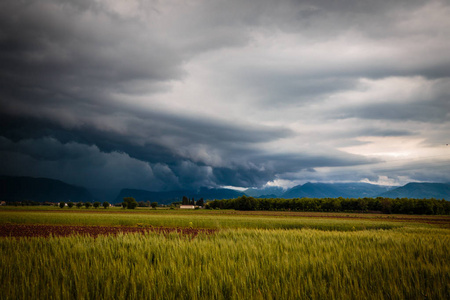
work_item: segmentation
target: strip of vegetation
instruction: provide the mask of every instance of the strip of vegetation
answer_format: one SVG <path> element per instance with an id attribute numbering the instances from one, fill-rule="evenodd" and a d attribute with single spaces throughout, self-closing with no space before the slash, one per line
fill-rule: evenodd
<path id="1" fill-rule="evenodd" d="M 382 212 L 388 214 L 416 214 L 439 215 L 450 215 L 450 201 L 431 199 L 414 199 L 406 198 L 396 199 L 379 197 L 375 198 L 332 198 L 296 198 L 292 199 L 274 198 L 269 198 L 259 199 L 246 196 L 242 196 L 234 199 L 216 200 L 207 202 L 206 208 L 217 209 L 256 210 L 283 210 L 300 211 L 323 212 L 364 212 L 373 211 Z"/>
<path id="2" fill-rule="evenodd" d="M 128 214 L 109 214 L 97 213 L 93 211 L 83 213 L 73 212 L 62 213 L 58 211 L 0 211 L 0 224 L 43 224 L 66 225 L 96 225 L 119 226 L 137 226 L 141 224 L 148 226 L 179 227 L 207 228 L 218 229 L 252 228 L 263 229 L 314 229 L 328 231 L 350 231 L 367 230 L 390 229 L 404 226 L 403 223 L 377 220 L 349 219 L 299 218 L 274 216 L 227 215 L 209 214 L 190 214 L 184 215 L 175 213 L 171 214 L 166 213 L 144 214 L 126 213 Z"/>

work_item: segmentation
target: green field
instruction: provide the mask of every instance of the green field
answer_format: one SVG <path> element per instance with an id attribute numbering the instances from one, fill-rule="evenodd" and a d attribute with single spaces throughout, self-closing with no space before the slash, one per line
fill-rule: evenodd
<path id="1" fill-rule="evenodd" d="M 1 209 L 0 224 L 25 224 L 157 226 L 215 228 L 220 230 L 211 235 L 201 234 L 193 238 L 175 233 L 163 235 L 154 233 L 93 237 L 86 236 L 58 237 L 0 238 L 0 265 L 1 299 L 210 299 L 450 299 L 450 218 L 445 216 L 426 217 L 420 216 L 345 214 L 307 214 L 283 212 L 192 211 L 166 210 L 138 210 L 134 211 L 114 210 L 45 210 Z"/>
<path id="2" fill-rule="evenodd" d="M 376 221 L 365 219 L 351 220 L 353 219 L 338 219 L 289 217 L 285 215 L 232 214 L 233 211 L 209 211 L 205 210 L 199 211 L 152 210 L 128 211 L 119 210 L 107 211 L 90 209 L 92 210 L 38 211 L 0 211 L 0 223 L 45 224 L 90 225 L 106 225 L 113 226 L 117 225 L 130 226 L 143 225 L 177 227 L 191 226 L 201 228 L 234 229 L 238 228 L 281 229 L 303 229 L 336 230 L 340 231 L 374 229 L 391 229 L 402 225 L 385 219 Z"/>

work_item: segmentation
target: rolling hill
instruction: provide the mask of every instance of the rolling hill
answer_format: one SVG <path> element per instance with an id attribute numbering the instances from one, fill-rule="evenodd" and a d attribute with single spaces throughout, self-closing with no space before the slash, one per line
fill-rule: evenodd
<path id="1" fill-rule="evenodd" d="M 22 177 L 0 176 L 0 199 L 3 201 L 25 201 L 25 200 L 41 202 L 66 202 L 70 201 L 75 202 L 84 201 L 92 201 L 92 196 L 88 190 L 83 187 L 80 187 L 57 180 L 45 178 Z"/>

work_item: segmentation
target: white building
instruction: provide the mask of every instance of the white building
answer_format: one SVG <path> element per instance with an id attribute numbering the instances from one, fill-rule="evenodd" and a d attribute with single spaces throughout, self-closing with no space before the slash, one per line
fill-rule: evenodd
<path id="1" fill-rule="evenodd" d="M 180 209 L 195 209 L 195 206 L 193 205 L 180 205 Z"/>

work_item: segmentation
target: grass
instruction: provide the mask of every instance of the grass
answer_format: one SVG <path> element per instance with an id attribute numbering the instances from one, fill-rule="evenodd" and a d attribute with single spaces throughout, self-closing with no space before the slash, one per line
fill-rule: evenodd
<path id="1" fill-rule="evenodd" d="M 0 210 L 0 223 L 68 224 L 75 225 L 128 225 L 145 224 L 188 227 L 190 222 L 197 227 L 219 228 L 218 234 L 200 235 L 193 239 L 178 234 L 160 235 L 154 233 L 93 237 L 81 236 L 42 238 L 0 238 L 0 299 L 232 299 L 450 299 L 450 230 L 431 225 L 403 222 L 390 222 L 378 219 L 337 219 L 321 217 L 313 218 L 277 215 L 219 213 L 215 212 L 182 213 L 177 211 L 142 213 L 118 213 L 38 211 L 8 211 Z"/>
<path id="2" fill-rule="evenodd" d="M 300 229 L 304 228 L 324 230 L 337 230 L 341 231 L 379 229 L 390 229 L 402 226 L 401 224 L 382 220 L 377 221 L 361 219 L 342 219 L 306 218 L 282 217 L 275 215 L 257 215 L 207 214 L 203 212 L 195 214 L 191 213 L 186 214 L 177 212 L 167 213 L 167 211 L 153 212 L 145 214 L 129 213 L 100 213 L 88 210 L 82 213 L 75 211 L 67 211 L 63 213 L 60 211 L 0 211 L 0 223 L 46 224 L 89 225 L 117 225 L 134 226 L 138 224 L 142 224 L 156 226 L 179 227 L 186 227 L 191 225 L 198 228 L 214 228 L 218 229 L 235 228 L 287 229 Z"/>

